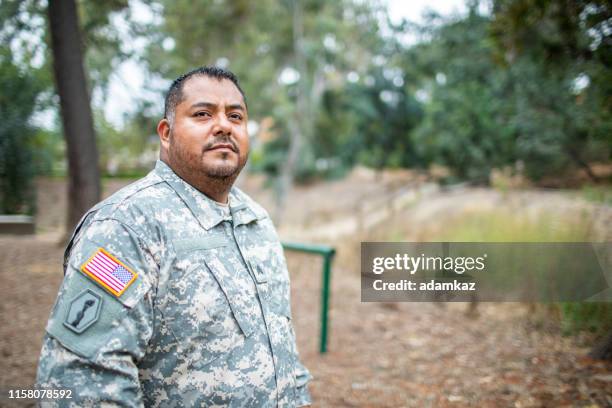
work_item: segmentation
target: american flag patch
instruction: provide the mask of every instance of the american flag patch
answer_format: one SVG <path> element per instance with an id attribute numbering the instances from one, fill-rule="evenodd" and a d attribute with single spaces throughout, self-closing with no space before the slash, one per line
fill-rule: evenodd
<path id="1" fill-rule="evenodd" d="M 102 248 L 99 248 L 93 256 L 86 262 L 82 265 L 81 270 L 115 296 L 119 297 L 136 278 L 138 275 L 112 255 Z"/>

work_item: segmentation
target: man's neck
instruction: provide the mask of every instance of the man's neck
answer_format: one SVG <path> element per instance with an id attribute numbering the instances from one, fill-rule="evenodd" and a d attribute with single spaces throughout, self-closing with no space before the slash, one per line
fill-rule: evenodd
<path id="1" fill-rule="evenodd" d="M 228 203 L 228 197 L 235 178 L 227 179 L 222 179 L 206 177 L 202 177 L 194 181 L 184 180 L 211 199 L 219 203 Z"/>

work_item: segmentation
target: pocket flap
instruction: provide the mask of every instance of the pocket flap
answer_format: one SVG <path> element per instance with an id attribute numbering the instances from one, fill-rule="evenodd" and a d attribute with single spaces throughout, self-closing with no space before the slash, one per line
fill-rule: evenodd
<path id="1" fill-rule="evenodd" d="M 249 266 L 254 276 L 257 283 L 266 283 L 268 280 L 268 275 L 265 268 L 260 264 L 256 262 L 252 261 L 248 261 Z"/>
<path id="2" fill-rule="evenodd" d="M 227 299 L 231 309 L 232 313 L 245 336 L 248 337 L 254 332 L 256 319 L 259 315 L 259 306 L 256 300 L 244 288 L 244 286 L 235 275 L 230 273 L 219 259 L 204 260 L 207 266 L 219 284 Z"/>

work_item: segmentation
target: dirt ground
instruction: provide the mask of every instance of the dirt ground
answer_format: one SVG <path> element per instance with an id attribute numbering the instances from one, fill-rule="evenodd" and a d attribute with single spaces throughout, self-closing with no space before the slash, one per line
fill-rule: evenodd
<path id="1" fill-rule="evenodd" d="M 323 355 L 318 354 L 320 301 L 321 261 L 317 257 L 287 252 L 292 282 L 292 305 L 301 358 L 314 376 L 310 389 L 316 407 L 612 407 L 612 363 L 591 360 L 586 355 L 594 339 L 587 335 L 565 337 L 554 327 L 542 328 L 527 306 L 516 303 L 481 303 L 476 315 L 467 316 L 465 304 L 399 303 L 360 303 L 360 280 L 358 271 L 359 243 L 362 237 L 339 237 L 329 242 L 340 250 L 333 268 L 329 352 Z M 63 186 L 61 181 L 46 181 L 40 183 L 38 235 L 32 237 L 0 236 L 0 356 L 0 389 L 32 386 L 45 323 L 62 278 L 61 266 L 63 249 L 60 245 L 63 219 Z M 381 183 L 356 178 L 342 182 L 326 183 L 296 190 L 288 206 L 295 213 L 286 223 L 301 222 L 314 212 L 348 211 L 351 202 L 378 191 Z M 467 190 L 458 194 L 442 193 L 406 210 L 413 228 L 440 220 L 441 214 L 456 212 L 460 202 L 468 209 L 477 201 L 496 205 L 499 194 L 491 191 Z M 269 206 L 273 201 L 257 181 L 244 187 Z M 580 212 L 585 205 L 556 195 L 557 200 Z M 605 209 L 601 223 L 604 229 L 612 228 L 609 209 Z M 115 190 L 126 182 L 113 182 L 106 186 L 107 193 Z M 391 190 L 398 179 L 388 175 L 384 184 Z M 534 203 L 534 196 L 528 195 L 524 203 Z M 343 200 L 334 200 L 339 194 Z"/>

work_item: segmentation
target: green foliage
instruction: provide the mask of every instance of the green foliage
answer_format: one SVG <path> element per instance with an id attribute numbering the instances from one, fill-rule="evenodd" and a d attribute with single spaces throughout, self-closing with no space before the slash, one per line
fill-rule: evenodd
<path id="1" fill-rule="evenodd" d="M 410 135 L 412 130 L 421 119 L 422 113 L 420 106 L 403 85 L 394 85 L 393 79 L 399 84 L 403 84 L 403 78 L 399 75 L 387 80 L 380 69 L 368 74 L 370 85 L 366 85 L 363 81 L 346 85 L 342 88 L 330 90 L 323 96 L 321 110 L 315 133 L 313 148 L 316 157 L 337 157 L 345 168 L 360 163 L 373 168 L 393 167 L 413 167 L 419 163 Z"/>
<path id="2" fill-rule="evenodd" d="M 279 176 L 297 131 L 304 136 L 295 171 L 297 181 L 342 175 L 355 163 L 375 167 L 424 167 L 439 163 L 453 171 L 448 180 L 468 180 L 487 184 L 492 169 L 513 168 L 536 180 L 552 175 L 559 176 L 595 161 L 610 162 L 612 141 L 612 78 L 609 30 L 610 2 L 564 2 L 529 0 L 494 0 L 492 14 L 478 14 L 478 1 L 470 1 L 468 15 L 444 18 L 432 14 L 422 27 L 402 23 L 383 35 L 386 14 L 380 3 L 347 0 L 328 2 L 316 0 L 300 1 L 161 0 L 139 4 L 154 15 L 150 24 L 132 18 L 128 0 L 78 1 L 90 88 L 97 90 L 97 105 L 105 100 L 109 79 L 120 62 L 129 59 L 141 62 L 148 68 L 150 91 L 121 129 L 112 127 L 99 112 L 96 120 L 102 167 L 112 174 L 140 171 L 143 151 L 148 152 L 159 115 L 159 101 L 150 100 L 152 94 L 161 99 L 159 78 L 170 80 L 192 68 L 206 64 L 223 64 L 239 75 L 248 98 L 250 121 L 273 120 L 273 141 L 263 144 L 253 155 L 252 169 Z M 43 0 L 2 1 L 0 16 L 5 23 L 0 32 L 5 48 L 24 50 L 14 61 L 21 72 L 35 74 L 40 87 L 35 110 L 56 109 Z M 31 154 L 58 169 L 63 142 L 50 130 L 45 141 L 39 131 Z M 417 28 L 421 41 L 410 45 L 397 40 Z M 280 80 L 288 71 L 299 76 L 292 81 Z M 120 16 L 124 24 L 114 24 Z M 299 19 L 302 29 L 294 27 Z"/>
<path id="3" fill-rule="evenodd" d="M 588 201 L 601 204 L 608 206 L 612 206 L 612 188 L 605 186 L 584 185 L 580 191 L 580 196 Z"/>
<path id="4" fill-rule="evenodd" d="M 10 214 L 27 213 L 34 213 L 34 192 L 32 182 L 37 169 L 34 161 L 37 141 L 36 131 L 28 122 L 35 109 L 37 98 L 41 90 L 41 86 L 33 72 L 23 72 L 14 64 L 10 51 L 5 48 L 0 55 L 0 81 L 3 85 L 3 90 L 0 96 L 0 116 L 2 120 L 0 128 L 0 213 Z"/>
<path id="5" fill-rule="evenodd" d="M 487 183 L 491 169 L 512 163 L 519 158 L 515 150 L 515 131 L 509 120 L 511 113 L 511 88 L 508 74 L 496 64 L 492 57 L 494 49 L 487 35 L 489 19 L 472 11 L 464 18 L 431 28 L 431 40 L 416 46 L 406 52 L 403 64 L 405 70 L 413 72 L 424 100 L 425 112 L 423 120 L 412 136 L 417 151 L 425 163 L 437 163 L 451 168 L 458 178 Z"/>
<path id="6" fill-rule="evenodd" d="M 24 192 L 32 187 L 30 180 L 35 173 L 56 174 L 65 175 L 65 148 L 61 133 L 61 126 L 57 123 L 44 122 L 45 129 L 34 129 L 29 123 L 30 118 L 41 114 L 48 118 L 59 115 L 57 97 L 53 83 L 53 75 L 46 10 L 46 2 L 38 0 L 12 1 L 0 2 L 0 17 L 3 23 L 0 33 L 3 63 L 10 60 L 14 69 L 3 68 L 2 85 L 2 97 L 12 101 L 9 109 L 16 112 L 21 110 L 17 116 L 19 124 L 5 125 L 11 137 L 2 141 L 4 151 L 7 155 L 6 168 L 19 167 L 12 170 L 20 181 L 15 181 Z M 127 35 L 113 28 L 112 19 L 119 13 L 127 14 L 128 0 L 100 1 L 96 0 L 78 1 L 78 8 L 81 25 L 86 69 L 91 95 L 94 89 L 102 91 L 100 101 L 104 101 L 110 76 L 118 63 L 129 56 L 121 48 L 121 35 Z M 14 84 L 26 84 L 20 98 L 14 98 Z M 138 33 L 137 24 L 132 24 L 127 15 L 127 34 Z M 14 196 L 15 192 L 3 189 L 2 193 L 4 197 Z M 134 145 L 130 136 L 125 144 Z M 103 128 L 107 124 L 103 123 L 96 126 Z M 27 197 L 34 196 L 31 191 Z"/>
<path id="7" fill-rule="evenodd" d="M 48 99 L 54 93 L 52 63 L 46 11 L 46 1 L 36 0 L 9 1 L 0 3 L 0 18 L 5 25 L 0 31 L 0 38 L 6 47 L 19 48 L 22 55 L 14 55 L 19 68 L 29 70 L 41 70 L 38 74 L 47 95 L 41 95 Z M 117 64 L 130 56 L 121 47 L 121 34 L 111 23 L 111 16 L 121 13 L 127 14 L 128 0 L 114 0 L 110 1 L 94 0 L 77 1 L 85 55 L 85 64 L 90 90 L 97 88 L 104 92 L 111 76 Z M 136 36 L 142 28 L 131 22 L 128 17 L 124 34 Z M 46 100 L 47 105 L 55 106 L 52 101 Z"/>
<path id="8" fill-rule="evenodd" d="M 612 61 L 612 44 L 609 39 L 611 5 L 608 0 L 566 2 L 527 0 L 496 0 L 494 4 L 494 12 L 489 31 L 496 44 L 495 58 L 507 67 L 513 78 L 516 106 L 514 120 L 517 131 L 517 149 L 532 177 L 555 173 L 570 165 L 582 167 L 589 171 L 587 162 L 598 160 L 609 161 L 611 157 L 612 133 L 612 76 L 610 68 Z"/>
<path id="9" fill-rule="evenodd" d="M 152 163 L 158 158 L 159 140 L 155 132 L 157 121 L 145 113 L 148 107 L 146 103 L 141 105 L 121 129 L 107 121 L 101 109 L 93 112 L 100 157 L 99 161 L 102 172 L 105 176 L 126 178 L 146 174 L 151 168 Z"/>
<path id="10" fill-rule="evenodd" d="M 427 34 L 430 39 L 407 50 L 401 67 L 408 73 L 413 73 L 419 90 L 423 96 L 425 111 L 424 119 L 413 135 L 416 147 L 425 162 L 442 164 L 452 169 L 458 178 L 487 183 L 491 169 L 519 163 L 529 177 L 536 180 L 549 175 L 561 176 L 568 170 L 580 167 L 589 170 L 588 162 L 610 160 L 612 140 L 610 113 L 610 94 L 609 53 L 610 44 L 604 40 L 597 44 L 590 30 L 605 30 L 603 16 L 610 5 L 592 3 L 593 11 L 585 3 L 574 9 L 565 8 L 568 3 L 514 0 L 494 2 L 493 16 L 478 15 L 475 3 L 466 17 L 441 21 L 433 16 Z"/>
<path id="11" fill-rule="evenodd" d="M 267 117 L 273 118 L 276 141 L 265 145 L 253 167 L 278 176 L 297 128 L 305 136 L 296 171 L 298 180 L 306 180 L 319 175 L 340 174 L 357 162 L 373 167 L 426 167 L 435 162 L 453 170 L 452 179 L 486 183 L 493 168 L 518 167 L 534 180 L 582 167 L 588 170 L 589 161 L 610 161 L 612 129 L 610 110 L 610 45 L 606 35 L 609 6 L 605 1 L 570 3 L 529 0 L 501 0 L 493 2 L 492 15 L 478 14 L 478 1 L 470 2 L 468 15 L 446 19 L 433 15 L 421 30 L 423 41 L 409 47 L 381 34 L 379 23 L 384 15 L 376 5 L 350 1 L 328 2 L 315 1 L 293 2 L 201 1 L 197 2 L 161 0 L 150 7 L 164 17 L 145 34 L 149 41 L 146 60 L 150 71 L 169 80 L 197 65 L 222 63 L 238 74 L 249 99 L 250 118 L 258 122 Z M 300 75 L 295 83 L 281 83 L 281 74 L 290 67 Z M 301 5 L 303 30 L 296 41 L 295 6 Z M 399 38 L 411 27 L 406 24 L 393 28 Z M 348 73 L 358 80 L 347 81 Z"/>
<path id="12" fill-rule="evenodd" d="M 580 331 L 587 331 L 601 333 L 605 333 L 612 328 L 612 304 L 608 303 L 589 303 L 568 302 L 557 305 L 561 313 L 561 325 L 562 331 L 566 334 L 574 334 Z"/>
<path id="13" fill-rule="evenodd" d="M 90 92 L 97 88 L 105 92 L 111 76 L 119 63 L 130 56 L 121 48 L 121 33 L 111 25 L 111 18 L 112 14 L 125 13 L 128 6 L 128 0 L 87 0 L 78 2 L 79 18 L 80 19 L 84 50 L 86 71 L 89 83 Z M 128 19 L 128 35 L 134 36 L 134 29 L 129 23 Z"/>

